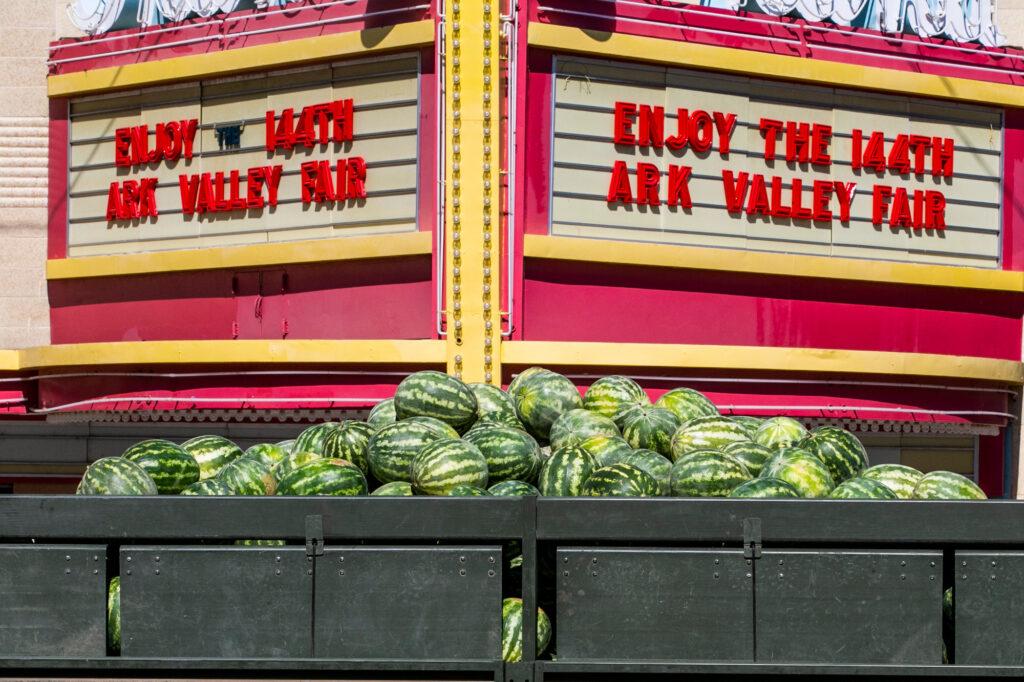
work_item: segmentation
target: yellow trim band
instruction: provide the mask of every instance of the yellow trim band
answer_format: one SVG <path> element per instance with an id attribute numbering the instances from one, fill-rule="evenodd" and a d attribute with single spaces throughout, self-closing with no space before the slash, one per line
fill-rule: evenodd
<path id="1" fill-rule="evenodd" d="M 750 50 L 681 42 L 671 40 L 596 31 L 546 24 L 530 23 L 528 39 L 530 45 L 562 52 L 580 53 L 607 58 L 617 57 L 652 63 L 701 68 L 787 80 L 803 81 L 828 86 L 841 86 L 1014 107 L 1021 107 L 1021 90 L 1020 86 L 873 67 L 774 54 Z"/>
<path id="2" fill-rule="evenodd" d="M 418 232 L 390 235 L 349 237 L 217 248 L 190 249 L 185 250 L 47 260 L 46 273 L 48 280 L 60 280 L 202 270 L 247 268 L 270 265 L 299 264 L 423 255 L 432 253 L 432 237 L 429 232 Z"/>
<path id="3" fill-rule="evenodd" d="M 367 56 L 380 52 L 432 44 L 434 39 L 434 23 L 430 19 L 382 27 L 228 50 L 210 54 L 200 54 L 50 76 L 48 80 L 48 95 L 53 98 L 74 96 L 115 89 L 149 86 L 166 82 L 219 77 L 243 71 L 266 70 L 313 61 L 334 59 L 350 55 Z"/>
<path id="4" fill-rule="evenodd" d="M 435 340 L 204 340 L 200 341 L 171 341 L 92 343 L 42 346 L 19 351 L 21 370 L 34 369 L 144 365 L 328 364 L 374 364 L 445 365 L 445 342 Z"/>
<path id="5" fill-rule="evenodd" d="M 0 350 L 0 371 L 8 371 L 13 372 L 17 371 L 21 368 L 19 351 L 13 350 Z"/>
<path id="6" fill-rule="evenodd" d="M 911 376 L 986 381 L 1021 385 L 1024 381 L 1024 366 L 1020 362 L 973 357 L 912 353 L 804 348 L 626 343 L 518 341 L 503 343 L 502 348 L 502 363 L 521 366 L 585 367 L 635 367 L 804 372 Z"/>
<path id="7" fill-rule="evenodd" d="M 910 285 L 959 288 L 1024 293 L 1024 272 L 937 265 L 928 265 L 847 258 L 775 253 L 714 248 L 668 245 L 527 234 L 524 243 L 525 257 L 572 261 L 595 262 L 622 265 L 661 267 L 831 279 Z"/>

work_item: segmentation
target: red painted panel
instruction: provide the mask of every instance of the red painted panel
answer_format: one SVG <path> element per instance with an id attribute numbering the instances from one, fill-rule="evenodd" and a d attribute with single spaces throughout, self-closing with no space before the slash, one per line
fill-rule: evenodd
<path id="1" fill-rule="evenodd" d="M 49 154 L 48 177 L 48 235 L 47 258 L 66 258 L 67 250 L 67 200 L 66 193 L 68 180 L 67 174 L 69 155 L 69 108 L 67 99 L 51 99 L 49 103 L 49 126 L 48 149 Z"/>
<path id="2" fill-rule="evenodd" d="M 397 0 L 322 0 L 288 8 L 286 12 L 252 10 L 232 13 L 224 16 L 156 26 L 144 30 L 132 29 L 109 33 L 95 39 L 74 37 L 51 44 L 51 61 L 75 60 L 50 66 L 50 74 L 61 74 L 99 68 L 149 62 L 175 57 L 199 54 L 210 54 L 227 50 L 380 27 L 431 18 L 432 8 L 415 8 L 422 4 L 432 5 L 431 1 Z"/>
<path id="3" fill-rule="evenodd" d="M 522 156 L 524 163 L 522 201 L 523 210 L 521 214 L 526 233 L 547 234 L 549 229 L 553 123 L 552 114 L 552 70 L 553 58 L 552 53 L 534 50 L 529 53 L 529 69 L 525 91 L 526 103 L 526 130 L 530 131 L 529 139 L 534 144 L 527 144 L 523 139 Z"/>
<path id="4" fill-rule="evenodd" d="M 714 45 L 799 57 L 996 82 L 1023 84 L 1024 51 L 1012 48 L 985 48 L 975 45 L 958 46 L 951 41 L 903 35 L 897 37 L 866 29 L 844 29 L 823 23 L 705 7 L 646 3 L 595 3 L 584 0 L 546 0 L 529 4 L 530 21 L 571 26 L 602 32 L 614 32 Z"/>
<path id="5" fill-rule="evenodd" d="M 953 290 L 753 275 L 614 266 L 529 259 L 526 263 L 524 333 L 529 340 L 594 341 L 803 347 L 951 354 L 1019 360 L 1024 296 Z"/>
<path id="6" fill-rule="evenodd" d="M 1024 270 L 1024 201 L 1020 194 L 1020 188 L 1024 186 L 1024 109 L 1006 109 L 1004 123 L 1003 194 L 1002 202 L 1003 220 L 1003 268 L 1009 270 Z"/>
<path id="7" fill-rule="evenodd" d="M 1009 437 L 1008 429 L 995 436 L 979 436 L 978 463 L 977 481 L 979 485 L 989 498 L 994 498 L 1002 497 L 1004 486 L 1004 460 L 1003 439 Z"/>
<path id="8" fill-rule="evenodd" d="M 287 319 L 287 338 L 340 339 L 412 339 L 431 338 L 432 287 L 429 257 L 422 257 L 265 268 L 262 289 L 258 269 L 236 274 L 226 270 L 78 280 L 57 280 L 49 283 L 53 343 L 185 339 L 278 338 L 285 336 L 280 320 Z M 274 293 L 280 282 L 286 282 L 281 293 Z"/>

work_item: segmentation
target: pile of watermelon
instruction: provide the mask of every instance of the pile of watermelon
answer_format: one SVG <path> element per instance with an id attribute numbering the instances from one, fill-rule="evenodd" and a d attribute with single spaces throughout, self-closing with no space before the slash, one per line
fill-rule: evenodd
<path id="1" fill-rule="evenodd" d="M 364 421 L 327 422 L 308 427 L 293 441 L 256 445 L 245 451 L 221 436 L 201 436 L 179 444 L 166 440 L 147 440 L 132 446 L 122 456 L 97 460 L 86 471 L 77 493 L 96 495 L 199 495 L 552 496 L 894 499 L 985 499 L 984 493 L 969 478 L 950 472 L 923 473 L 908 466 L 889 464 L 869 466 L 866 450 L 853 433 L 827 425 L 808 431 L 799 421 L 786 417 L 724 416 L 706 396 L 689 388 L 670 389 L 653 404 L 644 389 L 627 376 L 608 376 L 595 381 L 583 395 L 567 377 L 536 366 L 517 375 L 506 391 L 487 384 L 466 384 L 442 372 L 422 371 L 404 378 L 393 397 L 378 404 Z"/>

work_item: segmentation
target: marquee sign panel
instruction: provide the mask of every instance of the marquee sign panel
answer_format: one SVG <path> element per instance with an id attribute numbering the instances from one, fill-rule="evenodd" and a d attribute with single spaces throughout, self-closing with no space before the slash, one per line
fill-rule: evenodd
<path id="1" fill-rule="evenodd" d="M 212 80 L 74 100 L 70 109 L 70 162 L 68 208 L 68 255 L 72 257 L 409 231 L 417 229 L 419 134 L 419 62 L 416 54 Z"/>
<path id="2" fill-rule="evenodd" d="M 755 78 L 572 57 L 555 58 L 550 233 L 558 235 L 985 267 L 999 266 L 1001 242 L 1002 112 L 998 109 L 890 95 L 775 82 Z"/>

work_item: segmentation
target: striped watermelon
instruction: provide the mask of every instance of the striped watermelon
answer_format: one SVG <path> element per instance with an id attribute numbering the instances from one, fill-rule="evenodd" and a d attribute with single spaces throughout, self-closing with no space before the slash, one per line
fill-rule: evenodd
<path id="1" fill-rule="evenodd" d="M 341 425 L 336 422 L 325 422 L 308 427 L 299 434 L 293 447 L 293 452 L 310 452 L 318 454 L 322 456 L 324 444 L 329 433 Z"/>
<path id="2" fill-rule="evenodd" d="M 486 422 L 494 422 L 516 427 L 520 426 L 512 399 L 506 392 L 495 386 L 484 383 L 472 383 L 468 385 L 477 400 L 477 423 Z"/>
<path id="3" fill-rule="evenodd" d="M 772 454 L 770 458 L 764 462 L 760 475 L 769 476 L 766 472 L 784 459 L 794 456 L 803 456 L 812 457 L 819 460 L 822 464 L 826 464 L 817 455 L 807 450 L 796 447 L 784 447 L 776 450 L 772 450 Z"/>
<path id="4" fill-rule="evenodd" d="M 506 480 L 491 486 L 487 491 L 493 496 L 539 496 L 540 492 L 536 487 L 527 482 L 516 480 Z"/>
<path id="5" fill-rule="evenodd" d="M 680 423 L 677 416 L 667 409 L 655 407 L 644 407 L 634 409 L 625 419 L 622 431 L 623 437 L 631 447 L 639 449 L 649 449 L 665 456 L 671 456 L 671 443 L 674 433 L 678 430 Z"/>
<path id="6" fill-rule="evenodd" d="M 580 492 L 580 496 L 603 497 L 652 497 L 658 495 L 658 482 L 647 472 L 634 465 L 621 463 L 595 469 L 585 482 Z"/>
<path id="7" fill-rule="evenodd" d="M 447 496 L 458 497 L 491 496 L 488 490 L 472 485 L 463 484 L 453 487 L 447 494 Z"/>
<path id="8" fill-rule="evenodd" d="M 394 481 L 383 485 L 379 487 L 370 494 L 372 496 L 413 496 L 413 492 L 411 483 L 403 481 Z"/>
<path id="9" fill-rule="evenodd" d="M 405 378 L 399 385 L 395 394 L 396 417 L 400 420 L 415 416 L 433 417 L 446 423 L 461 433 L 468 429 L 476 419 L 478 406 L 476 397 L 471 389 L 458 379 L 441 372 L 428 370 L 415 373 Z"/>
<path id="10" fill-rule="evenodd" d="M 829 494 L 829 498 L 842 499 L 860 499 L 893 500 L 898 499 L 894 493 L 881 483 L 870 479 L 855 477 L 842 482 Z"/>
<path id="11" fill-rule="evenodd" d="M 570 445 L 578 445 L 588 438 L 599 435 L 610 436 L 619 436 L 620 432 L 615 423 L 609 418 L 594 412 L 581 408 L 571 410 L 562 414 L 555 420 L 550 429 L 549 438 L 550 445 L 554 448 L 558 448 Z"/>
<path id="12" fill-rule="evenodd" d="M 925 500 L 983 500 L 988 498 L 985 494 L 973 481 L 962 475 L 947 471 L 933 471 L 923 476 L 914 489 L 914 499 Z"/>
<path id="13" fill-rule="evenodd" d="M 577 389 L 570 380 L 561 375 L 546 371 L 537 373 L 525 379 L 519 387 L 516 397 L 516 409 L 520 420 L 534 436 L 547 441 L 553 424 L 562 414 L 582 407 L 582 399 Z"/>
<path id="14" fill-rule="evenodd" d="M 795 487 L 783 480 L 772 478 L 756 478 L 738 486 L 728 496 L 732 498 L 798 498 L 802 496 Z"/>
<path id="15" fill-rule="evenodd" d="M 515 598 L 505 598 L 502 603 L 502 657 L 505 662 L 521 662 L 523 653 L 523 603 L 521 599 Z M 538 606 L 536 624 L 536 654 L 538 658 L 544 653 L 550 641 L 551 635 L 551 623 L 546 613 Z"/>
<path id="16" fill-rule="evenodd" d="M 530 482 L 536 480 L 541 465 L 540 448 L 534 438 L 524 431 L 501 424 L 489 423 L 472 428 L 462 439 L 476 446 L 486 459 L 489 475 L 489 480 L 492 484 L 507 480 L 520 480 Z"/>
<path id="17" fill-rule="evenodd" d="M 286 540 L 272 539 L 244 539 L 242 540 L 237 540 L 233 543 L 237 546 L 275 547 L 282 547 L 287 545 Z"/>
<path id="18" fill-rule="evenodd" d="M 762 425 L 765 420 L 757 417 L 742 415 L 732 415 L 729 418 L 743 427 L 748 436 L 751 440 L 755 437 L 757 429 Z"/>
<path id="19" fill-rule="evenodd" d="M 340 426 L 329 433 L 323 445 L 323 457 L 331 459 L 343 459 L 357 465 L 366 474 L 369 470 L 368 448 L 370 439 L 375 433 L 374 429 L 366 423 L 352 420 L 343 421 Z"/>
<path id="20" fill-rule="evenodd" d="M 271 470 L 274 477 L 278 483 L 293 471 L 312 462 L 322 458 L 320 454 L 311 452 L 295 452 L 280 462 Z"/>
<path id="21" fill-rule="evenodd" d="M 884 485 L 897 495 L 897 499 L 913 499 L 915 488 L 924 475 L 921 471 L 909 466 L 897 464 L 882 464 L 870 467 L 861 472 L 860 477 L 876 481 Z"/>
<path id="22" fill-rule="evenodd" d="M 673 436 L 671 443 L 671 454 L 674 461 L 678 461 L 683 455 L 695 450 L 720 449 L 733 442 L 749 440 L 743 427 L 729 418 L 720 416 L 707 416 L 695 418 L 683 423 Z"/>
<path id="23" fill-rule="evenodd" d="M 488 480 L 487 460 L 477 447 L 470 442 L 454 439 L 444 439 L 429 444 L 422 449 L 413 460 L 410 468 L 413 488 L 417 493 L 438 496 L 443 496 L 459 485 L 466 484 L 481 488 L 486 488 Z"/>
<path id="24" fill-rule="evenodd" d="M 230 488 L 235 495 L 250 496 L 273 495 L 278 483 L 268 467 L 257 459 L 244 457 L 234 461 L 221 470 L 217 478 L 224 481 Z"/>
<path id="25" fill-rule="evenodd" d="M 583 400 L 583 408 L 613 420 L 617 425 L 621 427 L 626 414 L 634 408 L 650 405 L 650 398 L 641 386 L 631 378 L 623 376 L 616 375 L 601 378 L 594 382 L 585 393 Z"/>
<path id="26" fill-rule="evenodd" d="M 656 452 L 646 449 L 637 449 L 619 459 L 618 463 L 631 465 L 641 469 L 647 473 L 657 482 L 658 488 L 657 495 L 666 496 L 670 494 L 670 482 L 672 463 L 668 458 Z"/>
<path id="27" fill-rule="evenodd" d="M 800 447 L 808 450 L 817 455 L 828 467 L 835 482 L 838 483 L 859 475 L 869 464 L 866 450 L 858 438 L 848 431 L 839 428 L 823 426 L 815 429 L 800 443 Z"/>
<path id="28" fill-rule="evenodd" d="M 722 450 L 744 464 L 753 476 L 758 476 L 766 463 L 773 456 L 773 451 L 768 448 L 749 441 L 736 441 L 725 446 Z"/>
<path id="29" fill-rule="evenodd" d="M 287 457 L 291 451 L 290 447 L 286 448 L 279 444 L 261 443 L 248 448 L 242 457 L 256 459 L 264 464 L 271 469 Z"/>
<path id="30" fill-rule="evenodd" d="M 582 442 L 579 446 L 593 457 L 598 466 L 607 466 L 619 462 L 634 451 L 623 438 L 616 436 L 594 436 Z"/>
<path id="31" fill-rule="evenodd" d="M 130 447 L 123 453 L 122 457 L 140 466 L 153 480 L 160 495 L 176 495 L 185 488 L 199 480 L 200 474 L 199 464 L 192 456 L 179 446 L 170 441 L 158 439 L 153 439 L 140 442 Z"/>
<path id="32" fill-rule="evenodd" d="M 538 488 L 541 494 L 547 496 L 579 496 L 585 482 L 597 467 L 596 461 L 586 450 L 579 446 L 570 446 L 553 450 L 551 457 L 544 462 L 540 472 Z"/>
<path id="33" fill-rule="evenodd" d="M 749 472 L 740 462 L 723 452 L 712 450 L 696 450 L 688 453 L 676 461 L 671 471 L 670 482 L 671 495 L 679 497 L 726 497 L 738 486 L 752 478 Z"/>
<path id="34" fill-rule="evenodd" d="M 389 424 L 395 423 L 397 420 L 396 410 L 394 402 L 394 398 L 389 398 L 382 401 L 372 408 L 367 417 L 366 421 L 375 431 Z"/>
<path id="35" fill-rule="evenodd" d="M 551 373 L 547 369 L 539 367 L 530 367 L 517 375 L 513 378 L 508 387 L 506 392 L 512 400 L 514 407 L 518 398 L 519 392 L 523 382 L 532 376 L 543 373 Z"/>
<path id="36" fill-rule="evenodd" d="M 218 478 L 200 480 L 180 492 L 180 495 L 187 496 L 230 496 L 235 494 L 229 484 L 225 481 Z"/>
<path id="37" fill-rule="evenodd" d="M 367 481 L 361 470 L 355 465 L 344 460 L 320 458 L 293 471 L 279 482 L 276 494 L 284 496 L 354 496 L 365 495 L 367 491 Z"/>
<path id="38" fill-rule="evenodd" d="M 753 439 L 757 443 L 773 449 L 795 445 L 807 437 L 808 433 L 805 427 L 799 422 L 789 417 L 777 416 L 764 421 L 757 430 Z"/>
<path id="39" fill-rule="evenodd" d="M 107 645 L 108 651 L 116 655 L 120 653 L 121 647 L 121 614 L 120 597 L 121 593 L 120 576 L 115 576 L 109 582 L 108 588 L 107 609 Z"/>
<path id="40" fill-rule="evenodd" d="M 439 436 L 443 438 L 453 438 L 457 439 L 461 434 L 449 425 L 436 418 L 424 416 L 412 416 L 400 421 L 408 423 L 419 423 L 433 430 Z"/>
<path id="41" fill-rule="evenodd" d="M 291 439 L 278 442 L 275 444 L 287 452 L 285 453 L 292 454 L 295 442 L 295 439 Z"/>
<path id="42" fill-rule="evenodd" d="M 213 435 L 199 436 L 183 443 L 181 447 L 195 458 L 199 465 L 201 473 L 200 478 L 205 479 L 214 477 L 225 466 L 245 454 L 238 446 L 224 437 Z"/>
<path id="43" fill-rule="evenodd" d="M 802 497 L 813 498 L 826 497 L 833 489 L 835 485 L 827 466 L 820 461 L 817 457 L 804 451 L 793 449 L 792 453 L 769 463 L 760 475 L 765 478 L 778 478 L 791 484 L 800 492 Z"/>
<path id="44" fill-rule="evenodd" d="M 134 496 L 141 495 L 158 495 L 158 490 L 154 481 L 140 465 L 120 457 L 110 457 L 100 459 L 88 466 L 75 494 L 86 495 Z"/>
<path id="45" fill-rule="evenodd" d="M 662 395 L 655 403 L 656 407 L 667 409 L 674 413 L 682 424 L 701 417 L 714 417 L 719 415 L 718 409 L 704 394 L 692 389 L 681 387 L 670 390 Z"/>
<path id="46" fill-rule="evenodd" d="M 410 467 L 414 458 L 426 445 L 444 439 L 434 429 L 417 422 L 402 421 L 384 427 L 377 431 L 370 440 L 368 450 L 370 471 L 375 478 L 384 483 L 394 481 L 411 481 Z"/>

